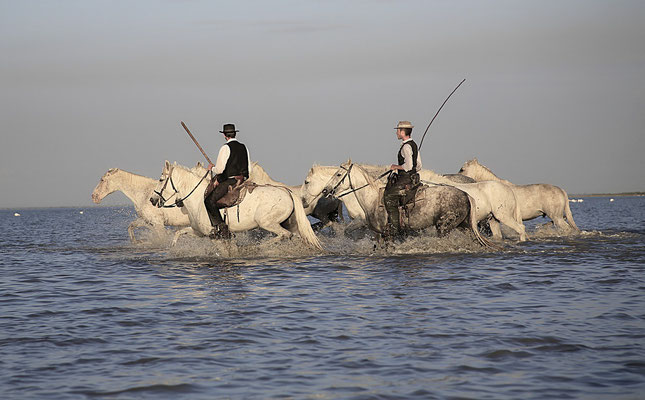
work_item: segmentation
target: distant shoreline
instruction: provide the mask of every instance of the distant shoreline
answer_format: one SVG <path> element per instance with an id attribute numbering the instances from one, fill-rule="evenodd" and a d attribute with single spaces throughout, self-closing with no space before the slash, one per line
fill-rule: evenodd
<path id="1" fill-rule="evenodd" d="M 617 197 L 640 196 L 645 196 L 645 192 L 625 192 L 623 193 L 608 193 L 586 194 L 570 194 L 569 197 Z"/>
<path id="2" fill-rule="evenodd" d="M 81 209 L 104 208 L 115 208 L 132 207 L 132 203 L 125 203 L 127 204 L 103 205 L 99 205 L 91 204 L 93 205 L 57 206 L 40 206 L 18 207 L 6 207 L 4 206 L 0 207 L 0 211 L 22 210 L 39 209 L 55 209 L 60 208 Z M 569 194 L 568 198 L 601 197 L 636 197 L 645 196 L 645 192 L 624 192 L 622 193 L 603 193 L 581 194 Z"/>

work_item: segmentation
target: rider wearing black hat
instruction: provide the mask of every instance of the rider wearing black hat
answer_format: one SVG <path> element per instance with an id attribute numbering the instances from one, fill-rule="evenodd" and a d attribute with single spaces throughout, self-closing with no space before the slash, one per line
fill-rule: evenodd
<path id="1" fill-rule="evenodd" d="M 221 206 L 217 205 L 217 201 L 226 194 L 231 186 L 248 179 L 251 167 L 249 153 L 245 145 L 239 142 L 236 138 L 237 131 L 234 124 L 224 124 L 223 130 L 219 132 L 225 135 L 226 143 L 221 147 L 215 164 L 209 164 L 208 168 L 214 175 L 212 182 L 214 188 L 205 198 L 205 204 L 213 229 L 210 234 L 211 238 L 230 238 L 230 233 L 219 211 Z"/>

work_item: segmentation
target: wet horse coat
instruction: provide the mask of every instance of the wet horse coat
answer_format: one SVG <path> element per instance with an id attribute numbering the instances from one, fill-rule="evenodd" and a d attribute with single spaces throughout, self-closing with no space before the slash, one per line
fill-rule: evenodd
<path id="1" fill-rule="evenodd" d="M 138 216 L 128 227 L 128 231 L 131 242 L 137 242 L 134 232 L 135 229 L 141 227 L 148 227 L 159 233 L 164 231 L 164 226 L 170 226 L 185 227 L 190 225 L 190 221 L 186 212 L 178 208 L 156 208 L 148 201 L 158 181 L 154 179 L 136 174 L 116 168 L 111 168 L 102 177 L 92 193 L 92 199 L 94 203 L 99 204 L 103 198 L 116 191 L 120 191 L 131 200 Z"/>
<path id="2" fill-rule="evenodd" d="M 520 206 L 522 221 L 530 220 L 542 216 L 548 216 L 558 228 L 564 231 L 580 231 L 575 223 L 569 206 L 568 195 L 564 190 L 556 186 L 548 184 L 540 184 L 516 185 L 506 180 L 499 178 L 489 169 L 478 162 L 477 158 L 464 163 L 459 172 L 459 173 L 470 177 L 478 181 L 484 181 L 488 180 L 497 181 L 505 184 L 512 188 L 518 200 Z"/>
<path id="3" fill-rule="evenodd" d="M 263 185 L 259 185 L 251 192 L 247 193 L 239 205 L 226 209 L 227 223 L 231 232 L 247 231 L 258 227 L 277 234 L 277 240 L 291 237 L 292 233 L 281 225 L 292 216 L 295 221 L 291 229 L 299 234 L 305 243 L 315 248 L 322 249 L 320 243 L 314 233 L 303 209 L 301 200 L 289 190 L 282 187 Z M 205 236 L 210 234 L 212 228 L 203 199 L 203 194 L 208 182 L 194 171 L 176 164 L 171 164 L 166 160 L 160 181 L 155 190 L 155 194 L 149 198 L 151 202 L 161 208 L 164 204 L 164 199 L 173 195 L 168 188 L 173 188 L 177 196 L 182 199 L 183 206 L 187 211 L 190 221 L 192 230 L 188 229 L 176 232 L 174 243 L 182 233 L 195 233 Z"/>
<path id="4" fill-rule="evenodd" d="M 357 201 L 364 213 L 368 227 L 372 230 L 379 233 L 385 232 L 387 224 L 387 214 L 382 204 L 382 194 L 378 185 L 362 167 L 347 162 L 329 177 L 328 170 L 316 166 L 312 167 L 305 181 L 303 194 L 306 203 L 313 201 L 320 195 L 334 195 L 340 192 L 362 187 L 354 192 Z M 443 236 L 466 220 L 470 216 L 468 223 L 478 241 L 484 245 L 488 245 L 487 241 L 479 235 L 474 218 L 474 214 L 469 211 L 474 208 L 471 197 L 461 190 L 450 186 L 423 186 L 418 192 L 416 204 L 409 209 L 408 229 L 418 230 L 434 226 L 439 236 Z"/>

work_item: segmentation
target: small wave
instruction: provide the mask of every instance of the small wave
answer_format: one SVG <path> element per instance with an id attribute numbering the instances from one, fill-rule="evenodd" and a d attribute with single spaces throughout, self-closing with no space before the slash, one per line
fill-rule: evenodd
<path id="1" fill-rule="evenodd" d="M 491 374 L 495 374 L 503 372 L 502 370 L 492 367 L 477 367 L 466 365 L 461 365 L 459 366 L 454 368 L 454 369 L 457 373 L 464 372 L 474 372 Z"/>
<path id="2" fill-rule="evenodd" d="M 514 351 L 503 349 L 495 350 L 485 352 L 479 355 L 485 358 L 497 360 L 511 358 L 528 358 L 533 356 L 533 354 L 527 351 Z"/>
<path id="3" fill-rule="evenodd" d="M 199 390 L 199 386 L 185 383 L 180 383 L 178 384 L 154 384 L 142 386 L 136 386 L 114 391 L 96 391 L 82 390 L 72 391 L 75 393 L 85 395 L 91 397 L 109 397 L 126 394 L 144 394 L 144 393 L 162 396 L 167 395 L 176 395 L 193 393 Z"/>

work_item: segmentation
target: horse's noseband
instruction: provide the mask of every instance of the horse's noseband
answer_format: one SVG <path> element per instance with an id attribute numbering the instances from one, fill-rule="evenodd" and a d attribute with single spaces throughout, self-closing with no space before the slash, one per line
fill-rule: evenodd
<path id="1" fill-rule="evenodd" d="M 176 188 L 172 179 L 172 169 L 168 172 L 168 176 L 165 181 L 163 186 L 160 191 L 152 191 L 159 196 L 161 200 L 160 203 L 160 207 L 164 207 L 166 202 L 171 198 L 179 192 Z M 167 199 L 162 195 L 165 190 L 169 181 L 170 181 L 171 186 L 174 191 L 174 193 Z M 179 207 L 183 207 L 183 203 L 179 199 L 178 201 L 174 203 Z"/>
<path id="2" fill-rule="evenodd" d="M 349 164 L 351 165 L 347 168 L 341 165 L 340 168 L 346 171 L 345 175 L 343 177 L 331 190 L 327 190 L 327 186 L 323 189 L 322 193 L 326 198 L 334 197 L 338 188 L 344 181 L 344 180 L 348 178 L 352 168 L 354 164 Z M 349 178 L 350 182 L 350 189 L 351 187 L 351 178 Z"/>

